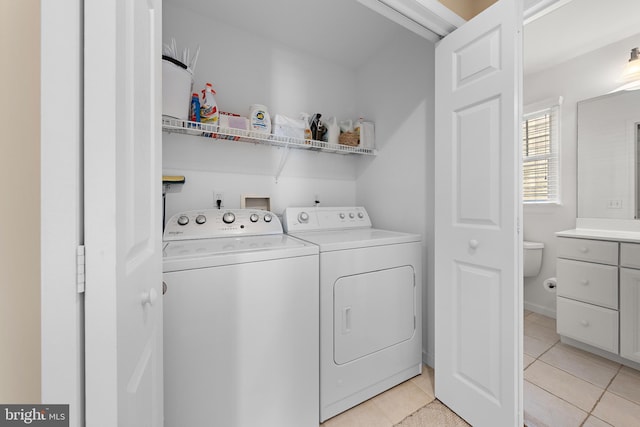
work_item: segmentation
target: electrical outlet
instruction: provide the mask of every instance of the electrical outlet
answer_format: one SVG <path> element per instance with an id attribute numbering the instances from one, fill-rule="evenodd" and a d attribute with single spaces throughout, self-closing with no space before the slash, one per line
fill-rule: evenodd
<path id="1" fill-rule="evenodd" d="M 608 200 L 607 203 L 607 209 L 621 209 L 622 207 L 622 200 Z"/>
<path id="2" fill-rule="evenodd" d="M 213 190 L 213 204 L 214 208 L 224 208 L 225 204 L 224 203 L 224 193 L 219 191 L 217 191 Z M 218 206 L 218 200 L 220 200 L 220 206 Z"/>

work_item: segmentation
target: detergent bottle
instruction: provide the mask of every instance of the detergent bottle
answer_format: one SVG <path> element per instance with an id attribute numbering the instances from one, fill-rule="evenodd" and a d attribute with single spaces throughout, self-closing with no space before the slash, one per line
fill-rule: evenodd
<path id="1" fill-rule="evenodd" d="M 200 114 L 201 122 L 210 124 L 215 125 L 219 125 L 219 111 L 214 96 L 216 92 L 214 90 L 211 83 L 206 83 L 205 88 L 202 92 L 203 94 L 203 98 L 202 103 L 200 109 Z"/>

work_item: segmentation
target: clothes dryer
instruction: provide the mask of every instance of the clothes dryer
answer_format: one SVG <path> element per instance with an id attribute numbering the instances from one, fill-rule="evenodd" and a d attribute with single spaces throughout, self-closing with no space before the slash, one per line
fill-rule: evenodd
<path id="1" fill-rule="evenodd" d="M 422 368 L 421 297 L 421 235 L 374 229 L 366 210 L 361 207 L 314 207 L 310 208 L 287 208 L 283 215 L 284 230 L 290 235 L 317 245 L 320 253 L 320 418 L 322 422 L 420 373 Z"/>
<path id="2" fill-rule="evenodd" d="M 270 212 L 255 210 L 214 210 L 181 212 L 170 219 L 164 233 L 164 279 L 166 292 L 163 296 L 164 320 L 164 385 L 165 427 L 200 426 L 225 426 L 244 427 L 267 426 L 292 427 L 318 427 L 319 376 L 318 247 L 284 234 L 280 220 Z"/>

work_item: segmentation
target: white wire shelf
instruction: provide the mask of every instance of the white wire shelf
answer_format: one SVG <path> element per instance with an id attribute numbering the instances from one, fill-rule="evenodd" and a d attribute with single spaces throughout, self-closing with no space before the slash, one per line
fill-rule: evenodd
<path id="1" fill-rule="evenodd" d="M 162 130 L 169 133 L 178 133 L 221 140 L 228 140 L 251 143 L 310 150 L 315 151 L 344 154 L 378 155 L 375 149 L 357 147 L 338 144 L 331 144 L 321 141 L 294 138 L 230 128 L 225 128 L 209 124 L 162 117 Z"/>

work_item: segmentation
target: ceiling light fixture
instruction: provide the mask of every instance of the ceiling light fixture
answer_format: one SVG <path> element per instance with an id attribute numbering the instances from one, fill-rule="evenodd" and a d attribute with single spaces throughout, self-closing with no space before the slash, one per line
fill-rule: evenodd
<path id="1" fill-rule="evenodd" d="M 625 82 L 629 82 L 637 80 L 640 80 L 640 60 L 639 56 L 640 52 L 638 47 L 632 49 L 630 54 L 630 58 L 623 71 L 622 76 L 622 80 Z"/>

